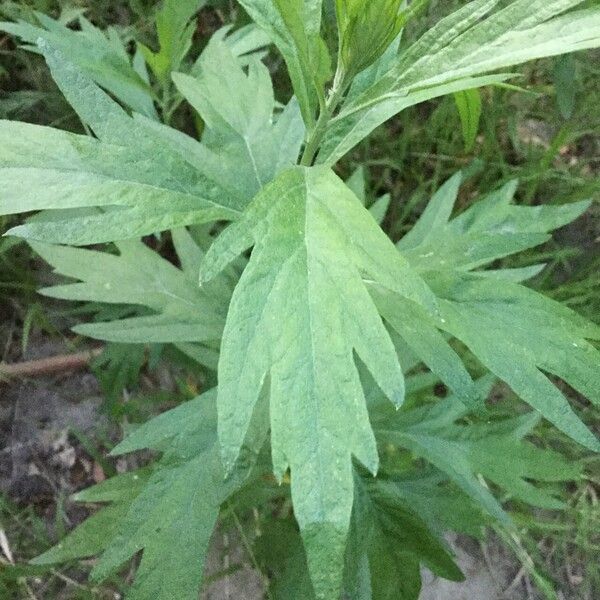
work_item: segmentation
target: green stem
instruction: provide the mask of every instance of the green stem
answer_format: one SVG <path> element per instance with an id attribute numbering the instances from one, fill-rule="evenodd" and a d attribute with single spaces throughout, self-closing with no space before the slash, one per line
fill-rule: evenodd
<path id="1" fill-rule="evenodd" d="M 170 109 L 171 105 L 172 92 L 171 88 L 171 84 L 169 80 L 165 80 L 162 85 L 162 94 L 160 104 L 160 106 L 164 124 L 169 125 L 171 119 L 172 113 Z"/>
<path id="2" fill-rule="evenodd" d="M 342 99 L 346 88 L 346 77 L 342 70 L 338 69 L 336 73 L 330 93 L 324 107 L 320 112 L 317 122 L 307 142 L 301 159 L 300 164 L 304 166 L 311 166 L 313 163 L 327 129 L 329 122 Z"/>

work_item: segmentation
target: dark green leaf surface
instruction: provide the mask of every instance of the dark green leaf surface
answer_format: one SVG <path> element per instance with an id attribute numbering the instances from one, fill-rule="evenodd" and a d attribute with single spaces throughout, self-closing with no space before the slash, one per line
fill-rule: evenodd
<path id="1" fill-rule="evenodd" d="M 392 413 L 382 405 L 374 426 L 379 443 L 391 443 L 408 449 L 429 461 L 447 475 L 493 517 L 506 521 L 506 516 L 497 500 L 479 480 L 478 475 L 497 485 L 511 496 L 532 505 L 552 509 L 562 508 L 564 503 L 530 482 L 535 480 L 548 482 L 575 480 L 581 476 L 581 466 L 571 463 L 554 451 L 538 448 L 523 439 L 533 428 L 540 418 L 533 413 L 492 423 L 466 425 L 457 423 L 467 412 L 456 395 L 433 406 Z"/>
<path id="2" fill-rule="evenodd" d="M 158 79 L 163 85 L 168 84 L 169 74 L 180 67 L 182 61 L 190 49 L 196 25 L 191 19 L 200 8 L 206 4 L 206 0 L 164 0 L 156 15 L 155 20 L 159 48 L 156 53 L 141 43 L 140 47 L 148 64 Z"/>
<path id="3" fill-rule="evenodd" d="M 458 92 L 454 94 L 455 103 L 457 107 L 461 122 L 463 138 L 466 152 L 470 152 L 473 148 L 478 133 L 482 107 L 481 95 L 478 89 L 471 89 Z"/>
<path id="4" fill-rule="evenodd" d="M 397 492 L 396 484 L 355 476 L 355 498 L 352 521 L 352 527 L 346 572 L 346 590 L 350 599 L 360 600 L 367 598 L 374 600 L 417 600 L 421 587 L 420 564 L 425 564 L 435 573 L 450 580 L 459 581 L 464 578 L 443 544 L 430 531 L 427 526 Z"/>

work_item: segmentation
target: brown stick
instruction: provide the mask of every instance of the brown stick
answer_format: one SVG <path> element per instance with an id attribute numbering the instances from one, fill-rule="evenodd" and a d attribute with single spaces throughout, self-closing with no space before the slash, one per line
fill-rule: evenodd
<path id="1" fill-rule="evenodd" d="M 95 358 L 102 353 L 103 348 L 95 348 L 89 350 L 67 355 L 61 355 L 35 360 L 11 364 L 0 363 L 0 377 L 31 377 L 56 373 L 84 368 Z"/>

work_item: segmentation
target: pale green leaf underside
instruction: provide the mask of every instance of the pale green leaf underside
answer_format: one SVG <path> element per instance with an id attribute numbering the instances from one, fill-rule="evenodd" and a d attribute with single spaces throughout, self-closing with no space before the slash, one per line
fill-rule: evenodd
<path id="1" fill-rule="evenodd" d="M 96 83 L 109 91 L 117 98 L 132 109 L 153 119 L 157 119 L 151 87 L 146 80 L 141 77 L 134 67 L 125 47 L 115 30 L 109 27 L 106 33 L 95 27 L 83 17 L 79 17 L 80 31 L 76 31 L 40 13 L 35 13 L 42 26 L 38 26 L 22 21 L 16 23 L 0 22 L 0 30 L 18 37 L 24 42 L 30 44 L 29 49 L 37 51 L 36 44 L 40 38 L 45 39 L 64 54 L 84 72 L 88 74 Z"/>
<path id="2" fill-rule="evenodd" d="M 180 226 L 235 218 L 257 191 L 279 171 L 295 162 L 304 134 L 304 127 L 295 102 L 290 103 L 273 124 L 273 93 L 266 69 L 253 61 L 248 78 L 224 43 L 218 40 L 207 50 L 207 61 L 216 52 L 229 61 L 218 60 L 221 71 L 208 73 L 204 80 L 186 79 L 195 84 L 193 101 L 210 90 L 231 98 L 244 86 L 248 121 L 236 119 L 232 103 L 201 103 L 200 110 L 211 126 L 211 146 L 200 143 L 181 133 L 138 115 L 131 117 L 60 53 L 43 40 L 40 44 L 56 81 L 83 121 L 90 126 L 101 141 L 48 128 L 11 122 L 0 123 L 0 172 L 4 185 L 0 203 L 0 215 L 44 209 L 87 209 L 93 206 L 102 210 L 58 215 L 38 222 L 30 222 L 11 230 L 11 234 L 41 241 L 79 245 L 133 238 Z"/>
<path id="3" fill-rule="evenodd" d="M 142 117 L 132 118 L 89 78 L 46 42 L 39 41 L 54 78 L 83 121 L 89 125 L 101 141 L 31 124 L 0 122 L 0 172 L 4 185 L 0 203 L 0 215 L 44 209 L 103 208 L 100 213 L 71 214 L 68 219 L 60 218 L 26 224 L 10 230 L 12 234 L 36 240 L 77 245 L 132 238 L 179 226 L 236 217 L 241 202 L 212 179 L 214 172 L 203 173 L 188 146 L 196 150 L 202 145 L 181 133 L 173 138 L 165 133 L 174 131 Z M 183 137 L 187 143 L 176 147 Z"/>
<path id="4" fill-rule="evenodd" d="M 199 168 L 216 180 L 232 195 L 239 198 L 240 206 L 245 206 L 264 185 L 273 179 L 278 172 L 295 164 L 304 138 L 304 126 L 297 103 L 293 99 L 280 115 L 274 116 L 275 100 L 270 76 L 266 67 L 257 59 L 251 60 L 246 74 L 228 46 L 219 37 L 213 36 L 197 62 L 193 76 L 175 72 L 173 78 L 178 89 L 203 119 L 205 126 L 202 145 L 195 144 L 195 154 Z"/>
<path id="5" fill-rule="evenodd" d="M 506 76 L 484 76 L 491 71 L 506 68 L 531 60 L 600 46 L 600 12 L 596 7 L 556 17 L 583 0 L 517 0 L 486 18 L 487 14 L 498 4 L 498 0 L 475 0 L 443 19 L 400 55 L 388 72 L 342 107 L 340 114 L 332 121 L 319 156 L 319 162 L 330 165 L 334 163 L 378 126 L 397 113 L 414 104 L 443 95 L 479 87 L 502 81 Z"/>
<path id="6" fill-rule="evenodd" d="M 344 545 L 352 506 L 352 454 L 375 473 L 379 462 L 354 359 L 355 351 L 391 400 L 401 404 L 404 393 L 403 375 L 392 344 L 362 279 L 367 277 L 433 310 L 435 303 L 427 287 L 410 270 L 360 202 L 331 171 L 324 168 L 302 169 L 297 167 L 282 174 L 251 203 L 242 220 L 229 227 L 210 249 L 201 271 L 204 282 L 220 271 L 231 259 L 254 244 L 252 256 L 233 295 L 224 332 L 219 367 L 219 436 L 226 465 L 234 462 L 262 386 L 269 385 L 273 464 L 279 478 L 290 465 L 295 513 L 302 531 L 318 598 L 332 598 L 338 593 Z"/>
<path id="7" fill-rule="evenodd" d="M 316 85 L 320 77 L 319 73 L 322 69 L 322 53 L 326 51 L 320 37 L 321 9 L 322 0 L 241 0 L 241 4 L 252 18 L 270 37 L 285 59 L 290 77 L 306 123 L 310 126 L 314 121 L 318 96 Z"/>
<path id="8" fill-rule="evenodd" d="M 512 181 L 486 196 L 454 219 L 450 220 L 462 177 L 458 172 L 438 190 L 413 228 L 397 243 L 397 247 L 416 270 L 422 273 L 453 270 L 467 271 L 490 263 L 495 260 L 541 244 L 550 238 L 549 232 L 572 221 L 583 213 L 589 206 L 589 202 L 585 201 L 562 205 L 520 206 L 512 203 L 518 181 Z"/>
<path id="9" fill-rule="evenodd" d="M 454 279 L 441 277 L 436 281 L 430 280 L 440 297 L 441 327 L 465 343 L 482 363 L 505 382 L 524 400 L 562 431 L 581 444 L 595 450 L 600 450 L 600 444 L 593 433 L 581 422 L 563 394 L 543 373 L 548 372 L 560 377 L 594 402 L 600 401 L 600 353 L 585 339 L 593 334 L 593 326 L 586 324 L 580 326 L 578 317 L 560 305 L 518 284 L 502 282 L 502 294 L 498 294 L 498 284 L 493 280 L 465 275 Z"/>
<path id="10" fill-rule="evenodd" d="M 203 342 L 220 339 L 231 290 L 226 276 L 220 277 L 210 288 L 202 290 L 179 269 L 139 241 L 118 242 L 119 255 L 98 251 L 37 243 L 32 243 L 32 248 L 53 267 L 57 273 L 81 281 L 42 289 L 41 293 L 48 296 L 68 300 L 120 304 L 130 304 L 148 308 L 156 314 L 139 316 L 108 322 L 83 324 L 76 327 L 75 331 L 93 338 L 126 343 L 158 343 Z M 196 264 L 196 273 L 199 266 L 199 259 Z M 180 232 L 178 236 L 190 235 Z"/>

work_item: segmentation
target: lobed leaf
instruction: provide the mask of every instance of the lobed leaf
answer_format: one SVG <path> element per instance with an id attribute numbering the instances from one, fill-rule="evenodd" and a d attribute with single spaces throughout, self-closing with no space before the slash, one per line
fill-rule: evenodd
<path id="1" fill-rule="evenodd" d="M 247 75 L 229 48 L 218 36 L 213 36 L 197 63 L 194 76 L 179 73 L 172 76 L 180 92 L 203 118 L 206 127 L 203 137 L 203 145 L 194 144 L 193 155 L 198 168 L 218 182 L 233 196 L 239 199 L 240 206 L 245 206 L 264 185 L 270 181 L 282 170 L 296 163 L 305 132 L 304 125 L 296 102 L 291 101 L 281 114 L 274 117 L 274 95 L 268 70 L 259 60 L 250 60 Z"/>
<path id="2" fill-rule="evenodd" d="M 87 502 L 110 502 L 109 506 L 105 506 L 88 518 L 71 532 L 58 544 L 32 560 L 31 564 L 42 565 L 66 562 L 76 559 L 91 557 L 104 551 L 117 533 L 120 521 L 124 518 L 137 495 L 141 492 L 149 474 L 141 470 L 118 475 L 78 494 L 74 499 Z"/>
<path id="3" fill-rule="evenodd" d="M 42 289 L 41 293 L 51 297 L 69 300 L 126 304 L 131 304 L 149 308 L 158 314 L 151 316 L 139 316 L 108 322 L 79 325 L 74 329 L 88 336 L 115 342 L 134 343 L 150 343 L 203 342 L 219 339 L 222 331 L 230 291 L 214 288 L 201 290 L 177 268 L 141 242 L 131 240 L 118 243 L 119 255 L 99 251 L 35 243 L 31 244 L 34 250 L 55 268 L 56 272 L 68 277 L 79 279 L 80 283 L 71 283 Z"/>
<path id="4" fill-rule="evenodd" d="M 410 271 L 361 203 L 330 170 L 323 168 L 294 168 L 283 173 L 257 196 L 245 212 L 244 219 L 230 226 L 209 250 L 201 271 L 201 280 L 206 282 L 246 248 L 254 245 L 252 256 L 233 295 L 223 337 L 219 367 L 219 433 L 225 465 L 231 465 L 237 456 L 256 400 L 268 377 L 269 383 L 273 465 L 279 479 L 290 465 L 292 474 L 292 499 L 308 555 L 308 562 L 318 598 L 334 598 L 339 592 L 345 542 L 352 506 L 352 454 L 375 473 L 378 459 L 353 355 L 355 350 L 390 399 L 400 405 L 404 395 L 403 377 L 392 343 L 362 280 L 364 275 L 431 309 L 434 305 L 431 295 L 420 279 Z"/>
<path id="5" fill-rule="evenodd" d="M 331 123 L 317 161 L 329 165 L 333 164 L 374 129 L 395 114 L 414 104 L 450 93 L 456 93 L 503 81 L 510 75 L 484 75 L 492 71 L 506 68 L 531 60 L 600 46 L 600 11 L 595 7 L 558 16 L 583 0 L 515 0 L 501 10 L 488 14 L 498 4 L 498 0 L 474 0 L 442 20 L 402 53 L 387 72 L 359 95 L 351 97 Z"/>
<path id="6" fill-rule="evenodd" d="M 27 44 L 26 48 L 34 52 L 39 52 L 37 45 L 40 38 L 45 40 L 64 55 L 69 56 L 70 61 L 101 86 L 130 108 L 153 119 L 158 119 L 155 108 L 153 93 L 147 80 L 138 72 L 116 30 L 110 27 L 104 32 L 97 28 L 81 15 L 78 19 L 81 30 L 75 31 L 60 22 L 40 13 L 35 13 L 40 25 L 38 26 L 22 21 L 16 23 L 0 22 L 0 30 L 17 37 Z"/>
<path id="7" fill-rule="evenodd" d="M 550 381 L 542 371 L 550 372 L 560 377 L 593 401 L 598 402 L 600 353 L 585 338 L 595 334 L 592 324 L 580 324 L 580 318 L 560 305 L 514 283 L 503 282 L 503 295 L 497 294 L 497 284 L 492 280 L 466 275 L 446 279 L 439 277 L 437 283 L 430 279 L 440 298 L 440 326 L 465 343 L 482 363 L 505 382 L 524 400 L 562 431 L 579 443 L 594 450 L 600 449 L 600 443 L 580 420 L 561 391 Z"/>
<path id="8" fill-rule="evenodd" d="M 510 204 L 516 189 L 516 182 L 511 182 L 480 200 L 451 221 L 450 217 L 461 177 L 457 174 L 437 192 L 413 229 L 397 245 L 402 254 L 430 285 L 440 302 L 440 313 L 433 316 L 435 327 L 449 333 L 463 342 L 485 367 L 502 379 L 523 399 L 566 434 L 587 447 L 597 449 L 600 445 L 596 438 L 579 419 L 560 390 L 549 381 L 544 371 L 558 376 L 593 401 L 598 401 L 600 353 L 586 340 L 599 338 L 600 329 L 569 309 L 516 283 L 539 272 L 539 266 L 515 271 L 468 271 L 549 239 L 547 232 L 571 221 L 589 207 L 588 201 L 559 206 L 518 206 Z M 387 299 L 391 323 L 395 310 L 401 326 L 401 300 Z M 444 379 L 453 390 L 457 391 L 457 379 L 451 380 L 452 371 L 446 371 Z M 434 353 L 439 361 L 442 356 L 442 344 Z M 416 340 L 424 346 L 427 335 L 422 335 Z M 419 324 L 419 328 L 426 333 L 428 326 Z M 428 367 L 436 368 L 431 358 Z M 420 354 L 416 344 L 413 349 Z M 437 371 L 442 377 L 440 365 Z"/>
<path id="9" fill-rule="evenodd" d="M 436 538 L 414 510 L 406 504 L 394 485 L 388 482 L 355 476 L 355 499 L 352 521 L 352 542 L 349 546 L 346 583 L 346 591 L 349 598 L 358 600 L 365 597 L 374 600 L 389 600 L 397 598 L 403 600 L 418 600 L 421 586 L 420 563 L 424 564 L 438 575 L 454 581 L 460 581 L 465 578 L 453 561 L 444 544 Z"/>
<path id="10" fill-rule="evenodd" d="M 583 213 L 589 206 L 589 202 L 585 201 L 561 205 L 522 206 L 511 204 L 518 184 L 513 180 L 474 204 L 460 215 L 450 221 L 450 216 L 456 199 L 462 175 L 458 173 L 438 190 L 411 231 L 397 243 L 397 247 L 419 272 L 457 270 L 465 271 L 488 264 L 495 260 L 541 244 L 549 239 L 548 232 L 572 221 Z"/>
<path id="11" fill-rule="evenodd" d="M 55 78 L 84 121 L 93 128 L 101 141 L 48 128 L 20 123 L 0 122 L 0 172 L 5 186 L 0 201 L 0 215 L 44 209 L 103 207 L 103 212 L 76 213 L 40 222 L 31 222 L 12 229 L 11 234 L 36 240 L 79 245 L 132 238 L 179 226 L 236 217 L 237 213 L 234 199 L 190 164 L 181 154 L 162 142 L 149 122 L 131 118 L 90 80 L 44 42 L 43 47 Z M 29 182 L 25 188 L 22 184 L 24 178 Z"/>
<path id="12" fill-rule="evenodd" d="M 581 476 L 581 466 L 568 462 L 563 456 L 551 450 L 539 448 L 523 440 L 540 418 L 534 413 L 500 421 L 477 424 L 459 424 L 458 420 L 464 415 L 465 411 L 458 395 L 432 406 L 428 406 L 392 414 L 388 411 L 380 412 L 374 425 L 378 442 L 382 444 L 394 444 L 408 449 L 429 461 L 442 471 L 487 512 L 494 517 L 506 522 L 508 518 L 494 496 L 478 479 L 479 475 L 497 485 L 514 498 L 542 508 L 559 509 L 565 505 L 551 494 L 532 484 L 534 480 L 545 482 L 576 480 Z M 510 455 L 511 459 L 509 467 L 505 458 Z"/>
<path id="13" fill-rule="evenodd" d="M 268 34 L 279 50 L 286 62 L 294 90 L 300 106 L 305 123 L 311 128 L 314 124 L 319 98 L 324 98 L 324 83 L 329 78 L 330 70 L 329 57 L 326 45 L 320 36 L 322 0 L 239 0 L 254 21 Z"/>
<path id="14" fill-rule="evenodd" d="M 202 396 L 167 412 L 143 425 L 112 452 L 119 454 L 148 447 L 163 450 L 163 457 L 150 472 L 137 472 L 120 475 L 78 495 L 79 501 L 112 502 L 71 533 L 63 542 L 34 561 L 39 564 L 64 561 L 72 558 L 102 553 L 92 572 L 92 579 L 102 580 L 142 549 L 142 558 L 127 598 L 143 600 L 150 597 L 161 600 L 197 598 L 203 575 L 203 567 L 207 549 L 221 506 L 226 499 L 244 483 L 255 463 L 266 434 L 263 417 L 259 415 L 255 418 L 251 433 L 246 439 L 247 450 L 244 462 L 240 462 L 234 475 L 225 481 L 216 443 L 216 420 L 215 393 L 208 392 Z"/>

